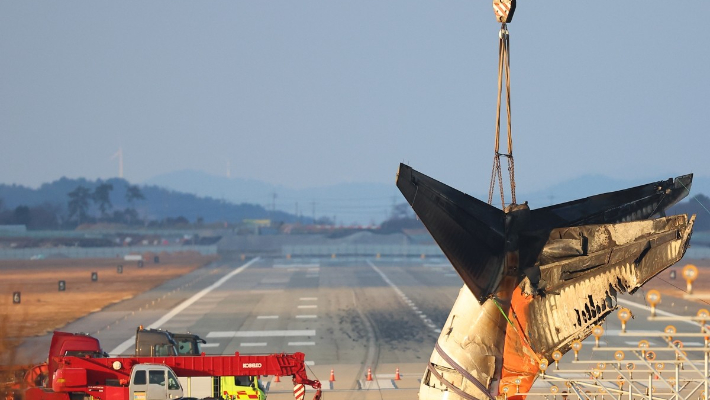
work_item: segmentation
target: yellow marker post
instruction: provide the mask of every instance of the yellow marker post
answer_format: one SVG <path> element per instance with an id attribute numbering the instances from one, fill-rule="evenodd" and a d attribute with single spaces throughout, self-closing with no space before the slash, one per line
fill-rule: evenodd
<path id="1" fill-rule="evenodd" d="M 562 353 L 560 351 L 556 350 L 552 353 L 552 357 L 555 362 L 556 369 L 559 369 L 559 361 L 560 361 L 562 357 Z"/>
<path id="2" fill-rule="evenodd" d="M 574 352 L 575 356 L 575 361 L 578 361 L 578 354 L 579 352 L 582 348 L 582 342 L 578 340 L 576 340 L 571 343 L 571 347 Z"/>
<path id="3" fill-rule="evenodd" d="M 647 292 L 646 297 L 646 299 L 651 306 L 651 316 L 654 317 L 656 316 L 656 305 L 660 303 L 661 301 L 661 295 L 659 291 L 654 289 Z"/>
<path id="4" fill-rule="evenodd" d="M 631 311 L 627 308 L 623 308 L 621 309 L 620 309 L 617 315 L 622 324 L 622 333 L 626 333 L 626 323 L 630 320 L 631 316 Z"/>
<path id="5" fill-rule="evenodd" d="M 665 332 L 668 336 L 668 340 L 672 342 L 673 341 L 673 337 L 672 337 L 677 331 L 674 325 L 668 325 L 664 330 L 664 334 Z"/>
<path id="6" fill-rule="evenodd" d="M 600 338 L 604 332 L 604 328 L 600 325 L 596 325 L 592 330 L 592 334 L 594 335 L 595 339 L 595 347 L 599 348 L 599 344 Z"/>
<path id="7" fill-rule="evenodd" d="M 541 376 L 544 380 L 545 375 L 545 371 L 546 371 L 548 367 L 548 363 L 547 359 L 543 358 L 540 362 L 539 364 L 539 368 L 541 372 Z"/>
<path id="8" fill-rule="evenodd" d="M 682 268 L 682 274 L 686 281 L 687 285 L 687 290 L 688 294 L 692 294 L 692 284 L 697 278 L 698 274 L 698 270 L 696 266 L 691 264 L 689 264 Z"/>

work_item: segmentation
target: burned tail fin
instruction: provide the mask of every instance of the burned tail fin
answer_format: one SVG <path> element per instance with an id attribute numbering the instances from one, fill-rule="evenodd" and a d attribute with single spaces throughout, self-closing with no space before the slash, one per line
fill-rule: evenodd
<path id="1" fill-rule="evenodd" d="M 401 163 L 397 179 L 397 186 L 468 287 L 480 302 L 494 292 L 502 276 L 502 259 L 504 252 L 504 212 L 496 208 L 429 177 Z"/>

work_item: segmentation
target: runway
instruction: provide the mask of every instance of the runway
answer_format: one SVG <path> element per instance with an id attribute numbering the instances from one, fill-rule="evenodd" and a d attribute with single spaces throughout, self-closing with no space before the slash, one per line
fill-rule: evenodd
<path id="1" fill-rule="evenodd" d="M 363 398 L 364 392 L 392 389 L 407 397 L 416 396 L 416 389 L 435 341 L 461 286 L 461 280 L 446 260 L 355 260 L 321 259 L 296 260 L 259 258 L 252 260 L 222 260 L 128 300 L 119 303 L 74 322 L 61 330 L 72 332 L 86 332 L 98 337 L 105 351 L 113 355 L 132 354 L 133 336 L 138 325 L 175 331 L 196 333 L 208 341 L 203 350 L 209 354 L 305 352 L 310 375 L 322 381 L 326 391 L 342 393 L 336 398 Z M 268 377 L 270 398 L 292 398 L 291 382 L 272 383 Z M 32 340 L 28 347 L 36 362 L 45 359 L 49 336 Z M 365 379 L 369 367 L 375 379 L 369 383 Z M 401 381 L 393 380 L 396 368 L 400 368 Z M 331 368 L 337 378 L 332 384 L 328 382 Z"/>
<path id="2" fill-rule="evenodd" d="M 274 259 L 256 258 L 249 260 L 221 260 L 139 295 L 69 324 L 62 331 L 90 333 L 100 340 L 104 349 L 112 355 L 131 355 L 136 327 L 140 325 L 177 332 L 190 331 L 208 340 L 203 349 L 207 354 L 261 354 L 299 351 L 305 353 L 310 377 L 321 380 L 329 399 L 395 399 L 416 398 L 419 382 L 436 340 L 463 283 L 446 259 L 405 260 L 401 259 Z M 607 320 L 603 345 L 628 346 L 627 342 L 638 339 L 619 336 L 620 324 L 614 313 Z M 278 383 L 268 376 L 264 381 L 271 399 L 292 399 L 292 385 L 287 378 Z M 37 363 L 45 358 L 49 343 L 46 337 L 32 339 L 24 349 Z M 682 300 L 666 301 L 663 305 L 666 309 L 687 315 L 694 314 L 698 307 Z M 636 317 L 628 326 L 643 330 L 652 329 L 653 324 L 645 320 L 648 311 L 636 306 L 632 311 Z M 592 360 L 594 339 L 590 337 L 584 344 L 579 360 Z M 571 352 L 564 357 L 561 369 L 579 369 Z M 622 298 L 621 305 L 626 307 L 631 302 L 644 303 L 641 290 L 638 296 Z M 677 323 L 679 331 L 697 331 L 696 327 Z M 538 380 L 536 388 L 550 387 L 551 382 Z M 373 381 L 365 380 L 368 367 L 372 371 Z M 335 373 L 335 382 L 329 382 L 330 370 Z M 403 379 L 394 380 L 397 367 Z"/>

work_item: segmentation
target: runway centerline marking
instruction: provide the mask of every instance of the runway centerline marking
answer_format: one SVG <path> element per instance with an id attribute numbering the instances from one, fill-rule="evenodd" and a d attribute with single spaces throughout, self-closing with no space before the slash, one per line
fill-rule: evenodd
<path id="1" fill-rule="evenodd" d="M 256 319 L 277 319 L 280 317 L 277 315 L 261 315 L 256 317 L 258 318 Z"/>
<path id="2" fill-rule="evenodd" d="M 315 346 L 315 342 L 288 342 L 288 345 L 291 346 Z"/>
<path id="3" fill-rule="evenodd" d="M 320 267 L 320 266 L 319 262 L 315 264 L 273 264 L 273 268 L 316 268 Z"/>
<path id="4" fill-rule="evenodd" d="M 218 343 L 205 343 L 200 345 L 200 348 L 205 348 L 218 347 L 221 345 Z"/>
<path id="5" fill-rule="evenodd" d="M 317 308 L 317 305 L 300 305 L 296 307 L 300 309 L 310 309 Z"/>
<path id="6" fill-rule="evenodd" d="M 313 319 L 317 318 L 317 315 L 296 315 L 296 318 L 303 319 Z"/>
<path id="7" fill-rule="evenodd" d="M 435 327 L 434 323 L 414 305 L 414 304 L 391 280 L 373 263 L 369 260 L 367 260 L 368 265 L 376 272 L 380 275 L 385 282 L 392 288 L 407 305 L 409 305 L 413 312 L 419 315 L 425 325 L 431 329 L 436 333 L 440 333 L 442 331 L 440 329 Z"/>
<path id="8" fill-rule="evenodd" d="M 240 346 L 243 347 L 263 347 L 267 346 L 267 343 L 265 342 L 247 342 L 243 343 L 240 343 Z"/>
<path id="9" fill-rule="evenodd" d="M 302 297 L 298 299 L 302 301 L 316 301 L 319 299 L 316 297 Z"/>
<path id="10" fill-rule="evenodd" d="M 220 331 L 210 332 L 205 336 L 208 338 L 222 338 L 245 337 L 281 337 L 304 336 L 315 336 L 316 332 L 315 330 L 268 330 L 264 331 Z"/>
<path id="11" fill-rule="evenodd" d="M 261 258 L 257 257 L 239 267 L 223 277 L 208 287 L 202 290 L 172 309 L 162 317 L 147 327 L 149 329 L 157 329 L 178 314 L 215 289 L 219 287 L 229 279 L 245 270 Z M 131 337 L 112 350 L 109 354 L 120 355 L 129 348 L 135 345 L 135 334 Z"/>

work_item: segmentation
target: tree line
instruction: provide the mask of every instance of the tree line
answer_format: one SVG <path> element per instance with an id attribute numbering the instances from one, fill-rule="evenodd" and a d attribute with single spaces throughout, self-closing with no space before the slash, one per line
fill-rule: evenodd
<path id="1" fill-rule="evenodd" d="M 92 190 L 81 185 L 78 186 L 67 194 L 67 210 L 66 214 L 59 204 L 45 203 L 34 206 L 20 205 L 13 209 L 4 210 L 2 198 L 0 201 L 0 224 L 17 225 L 24 225 L 31 229 L 47 229 L 72 228 L 85 223 L 95 223 L 99 222 L 120 223 L 130 225 L 142 224 L 143 222 L 134 206 L 135 202 L 146 199 L 138 185 L 130 185 L 126 186 L 125 199 L 129 206 L 123 209 L 113 210 L 113 205 L 111 199 L 111 193 L 115 187 L 110 183 L 102 183 Z M 98 215 L 92 215 L 90 211 L 93 205 L 98 211 Z"/>

